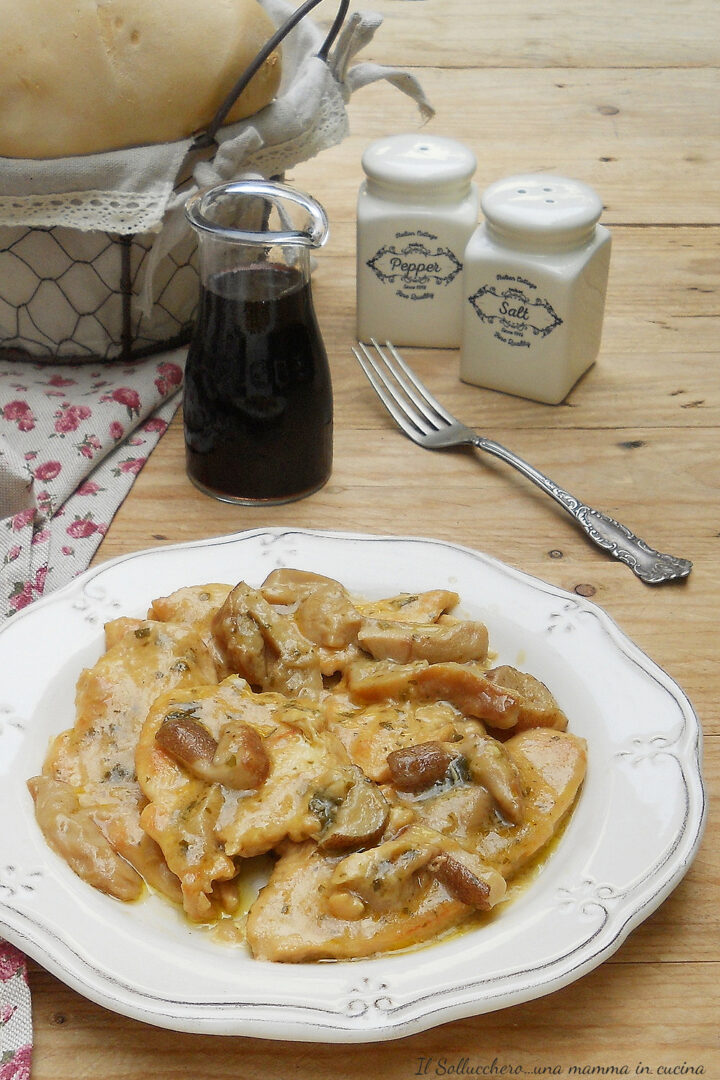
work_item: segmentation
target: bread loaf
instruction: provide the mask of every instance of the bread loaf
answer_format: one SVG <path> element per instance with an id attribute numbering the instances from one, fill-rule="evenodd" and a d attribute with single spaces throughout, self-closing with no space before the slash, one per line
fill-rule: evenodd
<path id="1" fill-rule="evenodd" d="M 173 141 L 187 136 L 207 125 L 242 71 L 274 32 L 273 24 L 256 0 L 0 0 L 2 55 L 0 59 L 0 157 L 49 158 L 87 154 L 131 146 Z M 226 122 L 250 116 L 272 100 L 280 80 L 280 57 L 273 53 L 247 87 Z"/>

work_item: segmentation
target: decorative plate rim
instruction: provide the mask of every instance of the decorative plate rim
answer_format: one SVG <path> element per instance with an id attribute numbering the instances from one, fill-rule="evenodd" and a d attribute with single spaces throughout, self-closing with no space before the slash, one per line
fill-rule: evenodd
<path id="1" fill-rule="evenodd" d="M 7 834 L 0 839 L 0 932 L 82 995 L 114 1011 L 160 1026 L 178 1030 L 302 1041 L 367 1042 L 399 1038 L 462 1017 L 483 1013 L 526 1001 L 561 988 L 595 968 L 617 950 L 631 931 L 660 905 L 687 872 L 701 840 L 706 818 L 700 722 L 691 703 L 673 679 L 641 650 L 599 606 L 475 550 L 448 541 L 419 537 L 278 527 L 257 529 L 126 553 L 89 569 L 68 585 L 13 616 L 0 630 L 0 658 L 56 612 L 83 619 L 85 642 L 99 635 L 102 621 L 126 611 L 102 587 L 128 570 L 179 562 L 165 571 L 172 577 L 182 573 L 183 556 L 201 561 L 210 555 L 244 550 L 267 572 L 296 549 L 342 563 L 349 547 L 360 545 L 368 559 L 384 549 L 416 575 L 433 574 L 436 565 L 479 576 L 520 594 L 546 618 L 545 600 L 558 601 L 561 610 L 545 629 L 545 640 L 556 630 L 552 649 L 543 644 L 548 662 L 599 636 L 614 664 L 620 664 L 629 684 L 668 707 L 667 728 L 655 734 L 640 731 L 613 754 L 612 780 L 627 785 L 632 799 L 632 768 L 671 765 L 670 796 L 677 823 L 660 822 L 667 834 L 666 846 L 622 888 L 586 873 L 571 888 L 555 888 L 560 906 L 570 910 L 570 945 L 526 966 L 512 960 L 513 946 L 506 943 L 507 961 L 502 959 L 502 941 L 491 940 L 490 958 L 498 951 L 495 970 L 472 974 L 467 957 L 487 944 L 472 931 L 453 941 L 401 954 L 325 965 L 264 965 L 250 959 L 262 992 L 222 992 L 208 974 L 202 994 L 175 993 L 176 970 L 141 985 L 127 974 L 126 960 L 114 956 L 115 969 L 98 960 L 98 943 L 91 936 L 104 917 L 106 898 L 87 897 L 87 887 L 70 873 L 60 877 L 58 897 L 82 902 L 92 925 L 90 932 L 54 925 L 50 916 L 35 909 L 36 879 L 15 880 L 17 851 Z M 6 692 L 0 687 L 0 776 L 4 772 L 3 735 L 8 735 L 20 758 L 31 724 L 12 720 L 23 712 L 3 704 Z M 522 897 L 499 916 L 497 938 L 516 916 Z M 547 921 L 551 909 L 525 909 L 521 932 L 536 917 Z M 127 925 L 113 925 L 119 948 L 133 937 Z M 67 641 L 63 663 L 72 668 L 81 650 Z M 284 986 L 269 988 L 268 969 L 282 970 Z M 142 929 L 142 953 L 153 956 L 152 932 Z M 26 843 L 32 831 L 25 814 L 18 825 Z M 0 810 L 13 804 L 1 784 Z M 431 555 L 432 569 L 423 566 L 423 558 Z M 58 886 L 56 865 L 48 874 Z M 569 624 L 577 632 L 560 637 Z M 605 717 L 601 734 L 609 739 Z M 460 585 L 461 603 L 468 599 Z M 596 806 L 611 812 L 600 799 Z M 22 799 L 19 784 L 12 791 Z"/>

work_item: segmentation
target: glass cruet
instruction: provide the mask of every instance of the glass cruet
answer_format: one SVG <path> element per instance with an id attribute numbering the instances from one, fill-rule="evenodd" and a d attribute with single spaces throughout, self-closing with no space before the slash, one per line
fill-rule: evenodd
<path id="1" fill-rule="evenodd" d="M 308 495 L 326 483 L 331 471 L 333 407 L 330 369 L 312 301 L 309 252 L 323 245 L 329 233 L 326 212 L 313 198 L 282 183 L 250 179 L 231 182 L 195 194 L 187 201 L 186 214 L 198 237 L 200 280 L 199 310 L 186 364 L 183 406 L 187 472 L 192 482 L 204 492 L 224 501 L 246 504 L 287 502 Z"/>

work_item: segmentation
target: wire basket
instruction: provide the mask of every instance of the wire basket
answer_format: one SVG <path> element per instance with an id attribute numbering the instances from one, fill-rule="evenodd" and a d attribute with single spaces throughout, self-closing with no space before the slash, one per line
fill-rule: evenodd
<path id="1" fill-rule="evenodd" d="M 163 236 L 168 220 L 152 231 L 124 233 L 60 225 L 0 224 L 0 359 L 70 363 L 100 361 L 126 362 L 188 343 L 192 331 L 199 289 L 195 240 L 188 228 L 177 229 L 177 221 L 171 240 Z M 239 125 L 221 126 L 238 96 L 263 62 L 320 0 L 309 0 L 287 16 L 230 92 L 207 129 L 189 143 L 173 183 L 174 209 L 191 190 L 198 163 L 211 166 L 224 147 L 226 131 L 233 138 Z M 342 0 L 332 27 L 324 40 L 314 32 L 306 38 L 316 49 L 307 55 L 327 66 L 329 51 L 345 19 L 350 0 Z M 283 145 L 255 155 L 246 163 L 253 172 L 276 178 L 282 173 Z M 318 152 L 318 139 L 308 138 L 306 148 L 295 132 L 292 154 L 286 151 L 287 167 Z M 343 133 L 337 125 L 338 101 L 331 102 L 335 118 L 325 143 L 338 142 Z M 321 112 L 325 104 L 320 98 L 317 108 Z M 163 253 L 157 258 L 157 244 Z"/>

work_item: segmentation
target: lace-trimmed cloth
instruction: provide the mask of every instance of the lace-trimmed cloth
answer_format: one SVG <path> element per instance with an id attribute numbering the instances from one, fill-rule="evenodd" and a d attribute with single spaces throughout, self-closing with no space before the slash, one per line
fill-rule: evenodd
<path id="1" fill-rule="evenodd" d="M 378 15 L 353 13 L 341 31 L 327 60 L 318 56 L 324 36 L 307 17 L 283 40 L 283 78 L 275 101 L 252 117 L 219 130 L 216 151 L 195 149 L 191 140 L 56 160 L 26 161 L 0 158 L 0 355 L 57 362 L 103 359 L 120 362 L 188 343 L 197 291 L 194 242 L 183 212 L 185 201 L 196 189 L 247 175 L 276 176 L 344 139 L 348 128 L 346 105 L 354 90 L 383 78 L 412 97 L 426 116 L 433 113 L 415 77 L 396 68 L 352 61 L 371 39 L 382 21 Z M 293 10 L 285 0 L 261 0 L 275 25 L 282 25 Z"/>
<path id="2" fill-rule="evenodd" d="M 340 141 L 347 133 L 346 105 L 353 91 L 370 82 L 385 79 L 414 99 L 426 117 L 433 113 L 416 78 L 398 68 L 366 63 L 349 68 L 356 54 L 369 43 L 383 20 L 377 14 L 356 12 L 350 16 L 326 62 L 316 55 L 323 42 L 323 33 L 309 18 L 299 22 L 282 43 L 283 77 L 276 99 L 254 116 L 221 129 L 218 136 L 217 179 L 229 179 L 228 168 L 277 175 Z M 159 230 L 194 139 L 190 138 L 176 142 L 59 159 L 27 160 L 0 158 L 0 226 L 65 227 L 129 235 Z M 295 9 L 284 0 L 259 0 L 277 26 Z"/>

